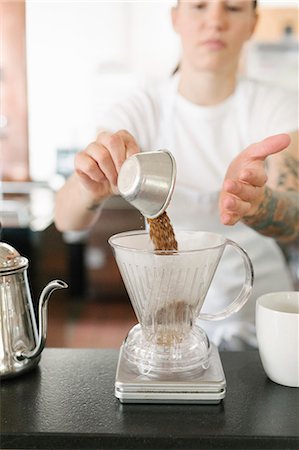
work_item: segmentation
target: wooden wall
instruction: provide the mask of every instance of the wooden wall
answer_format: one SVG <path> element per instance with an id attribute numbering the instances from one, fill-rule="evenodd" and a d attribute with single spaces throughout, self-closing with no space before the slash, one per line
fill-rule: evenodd
<path id="1" fill-rule="evenodd" d="M 284 27 L 290 26 L 293 28 L 295 36 L 299 37 L 298 24 L 298 8 L 264 8 L 258 10 L 259 20 L 254 36 L 256 40 L 267 42 L 276 41 L 280 39 L 283 33 Z"/>

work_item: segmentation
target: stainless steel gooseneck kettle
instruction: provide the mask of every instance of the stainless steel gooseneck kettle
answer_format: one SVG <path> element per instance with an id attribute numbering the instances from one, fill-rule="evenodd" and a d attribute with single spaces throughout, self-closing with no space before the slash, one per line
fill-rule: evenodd
<path id="1" fill-rule="evenodd" d="M 13 247 L 0 241 L 0 378 L 6 378 L 21 374 L 33 367 L 39 362 L 41 353 L 45 344 L 47 328 L 47 302 L 52 292 L 57 289 L 67 288 L 67 284 L 60 280 L 53 280 L 44 288 L 41 294 L 38 305 L 38 328 L 37 326 L 27 276 L 28 260 L 20 255 Z"/>

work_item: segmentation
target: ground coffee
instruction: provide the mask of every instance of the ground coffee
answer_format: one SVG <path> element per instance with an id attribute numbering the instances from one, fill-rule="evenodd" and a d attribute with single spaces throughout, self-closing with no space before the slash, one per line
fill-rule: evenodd
<path id="1" fill-rule="evenodd" d="M 161 215 L 156 218 L 152 219 L 146 219 L 150 227 L 150 237 L 153 243 L 156 250 L 178 250 L 178 245 L 176 240 L 174 231 L 169 218 L 165 210 Z"/>
<path id="2" fill-rule="evenodd" d="M 192 325 L 193 309 L 184 301 L 167 299 L 167 304 L 152 313 L 148 322 L 155 321 L 151 325 L 151 329 L 154 324 L 155 331 L 155 343 L 159 345 L 168 346 L 175 345 L 183 341 L 190 331 Z M 176 251 L 178 247 L 174 231 L 169 218 L 166 212 L 165 212 L 155 219 L 147 219 L 150 227 L 150 237 L 157 252 L 163 251 Z"/>

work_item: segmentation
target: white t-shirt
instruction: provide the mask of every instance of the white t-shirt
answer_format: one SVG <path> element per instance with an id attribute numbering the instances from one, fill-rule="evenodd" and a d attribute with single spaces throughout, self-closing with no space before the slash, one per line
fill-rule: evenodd
<path id="1" fill-rule="evenodd" d="M 187 100 L 178 93 L 178 76 L 174 76 L 147 90 L 141 90 L 103 115 L 99 122 L 101 128 L 113 132 L 123 129 L 128 130 L 135 138 L 143 151 L 166 149 L 170 150 L 176 159 L 177 173 L 175 189 L 167 212 L 175 229 L 211 231 L 221 234 L 235 241 L 246 250 L 252 260 L 255 276 L 253 293 L 247 303 L 239 312 L 220 322 L 199 321 L 210 337 L 217 345 L 223 338 L 229 340 L 231 336 L 237 335 L 250 344 L 255 346 L 255 299 L 266 292 L 294 289 L 282 252 L 274 240 L 263 236 L 241 223 L 231 227 L 222 225 L 219 218 L 218 202 L 219 194 L 228 165 L 247 146 L 268 136 L 282 132 L 291 132 L 298 128 L 298 116 L 296 95 L 254 80 L 240 80 L 233 95 L 220 104 L 208 107 L 199 106 Z M 226 250 L 209 290 L 202 312 L 213 312 L 221 310 L 237 296 L 244 278 L 244 268 L 240 257 L 235 251 Z"/>

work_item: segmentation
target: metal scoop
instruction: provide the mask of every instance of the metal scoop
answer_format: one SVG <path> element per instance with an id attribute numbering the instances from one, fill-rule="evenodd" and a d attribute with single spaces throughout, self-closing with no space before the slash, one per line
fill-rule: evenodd
<path id="1" fill-rule="evenodd" d="M 176 166 L 175 159 L 169 151 L 164 150 L 150 152 L 138 153 L 126 159 L 121 168 L 118 177 L 118 189 L 121 196 L 140 211 L 146 218 L 155 218 L 161 215 L 165 210 L 169 203 L 174 189 L 176 174 Z"/>

